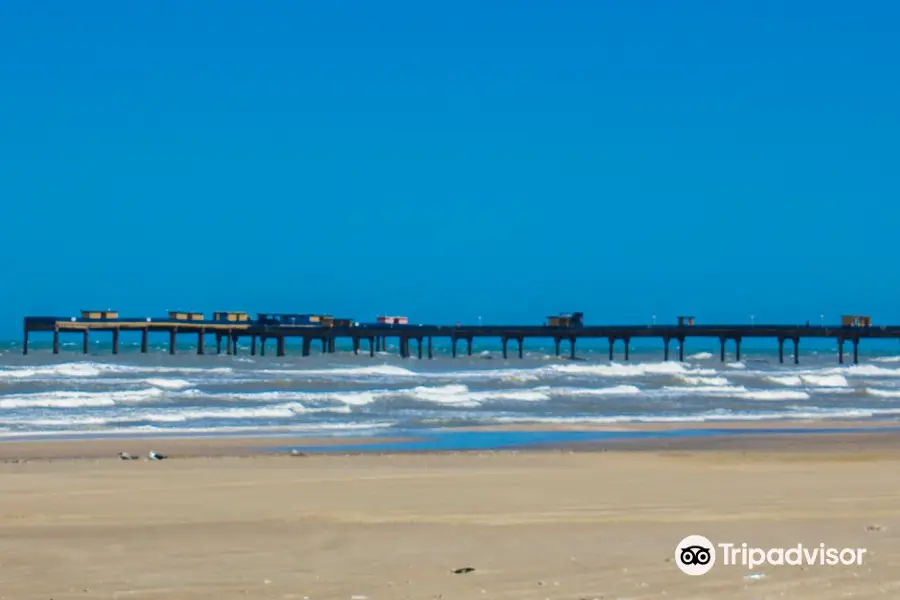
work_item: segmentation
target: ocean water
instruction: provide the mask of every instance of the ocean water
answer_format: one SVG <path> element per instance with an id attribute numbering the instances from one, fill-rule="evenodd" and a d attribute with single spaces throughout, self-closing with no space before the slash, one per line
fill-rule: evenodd
<path id="1" fill-rule="evenodd" d="M 373 357 L 345 351 L 302 357 L 290 346 L 287 357 L 251 357 L 245 346 L 237 356 L 215 355 L 197 356 L 187 343 L 172 357 L 160 346 L 143 356 L 130 344 L 115 358 L 101 341 L 95 341 L 88 356 L 80 354 L 80 341 L 64 343 L 61 355 L 54 356 L 38 342 L 27 357 L 16 342 L 0 346 L 0 437 L 87 435 L 170 434 L 263 434 L 364 435 L 455 426 L 499 424 L 668 423 L 709 423 L 846 419 L 873 420 L 887 424 L 900 419 L 900 347 L 888 346 L 864 355 L 859 366 L 838 366 L 834 347 L 801 348 L 801 365 L 779 365 L 772 347 L 746 348 L 741 362 L 720 363 L 716 346 L 687 354 L 687 362 L 661 362 L 661 348 L 633 348 L 630 362 L 623 362 L 621 344 L 616 348 L 619 361 L 609 362 L 605 343 L 579 344 L 579 360 L 552 357 L 552 345 L 527 344 L 525 358 L 502 359 L 498 346 L 478 342 L 475 355 L 450 358 L 446 348 L 438 346 L 435 360 L 400 359 L 393 347 Z"/>

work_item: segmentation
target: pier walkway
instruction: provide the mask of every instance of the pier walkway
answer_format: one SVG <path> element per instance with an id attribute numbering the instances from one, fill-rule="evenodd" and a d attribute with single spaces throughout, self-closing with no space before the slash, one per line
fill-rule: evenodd
<path id="1" fill-rule="evenodd" d="M 517 355 L 522 358 L 527 339 L 553 339 L 557 357 L 564 350 L 575 359 L 578 340 L 606 339 L 609 344 L 609 359 L 613 360 L 617 342 L 622 341 L 624 359 L 629 360 L 629 345 L 633 339 L 657 338 L 663 342 L 663 360 L 669 360 L 671 342 L 677 342 L 678 360 L 684 361 L 686 343 L 691 339 L 710 338 L 720 340 L 720 359 L 725 362 L 726 346 L 730 341 L 734 345 L 736 359 L 740 361 L 742 340 L 753 338 L 770 338 L 777 344 L 780 362 L 784 362 L 786 342 L 795 364 L 799 364 L 801 339 L 833 339 L 838 345 L 838 362 L 844 364 L 845 343 L 851 344 L 852 362 L 859 363 L 859 343 L 865 339 L 900 339 L 900 326 L 818 325 L 658 325 L 579 325 L 575 326 L 533 325 L 429 325 L 360 324 L 327 326 L 322 324 L 302 325 L 275 324 L 258 320 L 231 322 L 219 320 L 182 320 L 167 318 L 131 318 L 25 317 L 23 352 L 28 355 L 30 335 L 37 332 L 51 332 L 53 337 L 52 352 L 60 353 L 60 334 L 77 334 L 83 337 L 83 352 L 88 354 L 90 334 L 103 332 L 112 335 L 112 353 L 118 354 L 120 334 L 131 333 L 141 336 L 141 352 L 147 353 L 149 333 L 167 332 L 169 336 L 169 353 L 176 354 L 178 337 L 196 336 L 198 354 L 206 354 L 206 336 L 215 335 L 216 353 L 221 353 L 224 340 L 226 354 L 237 354 L 238 341 L 250 339 L 250 355 L 265 355 L 268 344 L 274 344 L 277 357 L 286 355 L 286 339 L 295 338 L 302 340 L 302 356 L 310 355 L 314 343 L 326 353 L 334 352 L 336 339 L 350 340 L 354 353 L 366 349 L 371 356 L 385 348 L 388 338 L 397 339 L 401 357 L 409 357 L 414 342 L 417 356 L 433 358 L 434 338 L 449 340 L 452 356 L 457 357 L 459 342 L 465 342 L 465 353 L 471 356 L 477 339 L 492 338 L 501 340 L 503 357 L 507 358 L 509 342 L 514 342 Z"/>

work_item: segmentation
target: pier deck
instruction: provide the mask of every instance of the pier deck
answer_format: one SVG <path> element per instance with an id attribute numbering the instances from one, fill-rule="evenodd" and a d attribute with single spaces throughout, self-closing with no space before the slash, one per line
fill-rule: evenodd
<path id="1" fill-rule="evenodd" d="M 76 333 L 83 335 L 83 352 L 88 353 L 90 332 L 111 332 L 113 354 L 119 353 L 120 332 L 139 332 L 141 336 L 141 352 L 148 352 L 148 335 L 152 332 L 169 332 L 169 353 L 176 354 L 178 336 L 197 335 L 197 354 L 205 354 L 205 337 L 210 334 L 216 336 L 216 353 L 222 353 L 222 340 L 226 340 L 226 354 L 236 354 L 238 340 L 250 338 L 252 355 L 265 355 L 267 342 L 274 339 L 278 357 L 286 354 L 285 339 L 302 338 L 302 355 L 309 356 L 313 341 L 321 342 L 323 352 L 334 352 L 336 339 L 351 339 L 354 352 L 359 353 L 364 340 L 371 355 L 385 347 L 387 338 L 397 338 L 401 357 L 409 357 L 411 342 L 415 342 L 418 358 L 433 358 L 433 338 L 450 340 L 452 356 L 457 356 L 458 341 L 466 341 L 466 354 L 471 355 L 475 339 L 494 338 L 501 340 L 503 356 L 507 358 L 509 341 L 515 342 L 518 356 L 522 358 L 526 340 L 537 338 L 554 340 L 556 355 L 560 356 L 561 346 L 565 342 L 571 358 L 575 358 L 577 342 L 583 339 L 606 339 L 609 343 L 609 358 L 613 361 L 616 342 L 623 341 L 625 361 L 629 359 L 629 343 L 636 338 L 656 338 L 663 342 L 663 359 L 670 360 L 670 342 L 678 341 L 678 359 L 683 361 L 686 341 L 696 338 L 711 338 L 720 340 L 720 359 L 725 362 L 727 342 L 734 343 L 736 360 L 740 360 L 742 340 L 748 338 L 770 338 L 778 343 L 780 362 L 784 362 L 785 343 L 789 341 L 794 363 L 799 364 L 801 339 L 834 339 L 838 346 L 838 362 L 844 364 L 844 342 L 852 343 L 852 361 L 858 363 L 859 342 L 864 339 L 900 339 L 900 326 L 758 325 L 583 325 L 571 327 L 542 325 L 424 325 L 359 324 L 352 326 L 292 325 L 264 323 L 256 321 L 226 322 L 219 320 L 177 320 L 169 318 L 123 318 L 101 319 L 66 317 L 25 317 L 23 352 L 28 354 L 30 334 L 37 332 L 53 332 L 53 353 L 59 353 L 59 334 Z"/>

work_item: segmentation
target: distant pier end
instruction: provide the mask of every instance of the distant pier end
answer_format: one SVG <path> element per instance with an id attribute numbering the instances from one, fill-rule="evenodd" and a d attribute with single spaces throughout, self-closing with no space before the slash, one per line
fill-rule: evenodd
<path id="1" fill-rule="evenodd" d="M 799 364 L 801 339 L 825 338 L 837 341 L 839 363 L 843 364 L 845 343 L 852 344 L 852 363 L 859 363 L 859 344 L 862 339 L 900 339 L 900 326 L 873 326 L 870 316 L 843 315 L 839 325 L 760 325 L 697 325 L 693 316 L 678 316 L 675 325 L 585 325 L 583 312 L 564 313 L 548 317 L 542 325 L 443 325 L 411 324 L 406 316 L 378 316 L 374 323 L 361 323 L 352 319 L 323 314 L 285 313 L 260 313 L 254 318 L 244 311 L 215 311 L 209 319 L 203 312 L 170 309 L 165 317 L 122 318 L 117 310 L 82 310 L 79 317 L 31 316 L 24 318 L 23 354 L 28 354 L 31 333 L 46 332 L 52 333 L 52 353 L 59 354 L 61 333 L 82 335 L 82 352 L 88 353 L 91 333 L 109 333 L 112 338 L 112 353 L 118 355 L 121 332 L 141 335 L 140 351 L 147 353 L 150 333 L 166 333 L 169 337 L 169 352 L 176 355 L 178 336 L 197 335 L 197 354 L 206 354 L 206 336 L 215 335 L 216 353 L 221 353 L 224 340 L 226 354 L 237 354 L 239 340 L 250 338 L 250 354 L 265 356 L 268 345 L 273 344 L 277 357 L 286 355 L 286 339 L 299 338 L 302 342 L 302 356 L 309 356 L 314 343 L 320 343 L 323 353 L 334 353 L 337 339 L 350 340 L 354 353 L 360 353 L 364 343 L 370 355 L 387 350 L 387 339 L 396 339 L 400 357 L 410 357 L 413 343 L 418 358 L 434 358 L 433 339 L 442 338 L 450 342 L 452 356 L 457 357 L 458 342 L 465 341 L 466 354 L 471 357 L 475 339 L 493 338 L 501 340 L 503 358 L 507 358 L 509 342 L 513 340 L 519 358 L 523 357 L 526 339 L 543 338 L 553 340 L 556 356 L 560 356 L 563 343 L 574 360 L 578 339 L 606 339 L 609 344 L 609 359 L 614 360 L 616 343 L 622 341 L 624 360 L 629 360 L 630 341 L 639 338 L 657 338 L 663 342 L 663 359 L 669 361 L 671 341 L 678 342 L 678 359 L 683 362 L 686 342 L 695 338 L 714 338 L 720 341 L 720 359 L 725 362 L 727 342 L 734 342 L 736 360 L 740 360 L 742 339 L 751 338 L 771 338 L 777 343 L 780 363 L 784 362 L 785 343 L 790 342 L 794 364 Z"/>

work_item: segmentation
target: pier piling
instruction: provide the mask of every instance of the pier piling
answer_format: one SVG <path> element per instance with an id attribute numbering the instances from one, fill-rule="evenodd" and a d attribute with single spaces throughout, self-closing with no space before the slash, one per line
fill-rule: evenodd
<path id="1" fill-rule="evenodd" d="M 609 361 L 615 361 L 615 343 L 621 339 L 624 345 L 624 361 L 630 361 L 631 339 L 661 338 L 663 342 L 663 357 L 667 362 L 671 357 L 671 342 L 678 340 L 678 360 L 685 361 L 685 343 L 687 338 L 718 339 L 720 360 L 727 363 L 727 343 L 734 339 L 736 360 L 741 362 L 743 337 L 777 339 L 779 364 L 784 364 L 784 346 L 787 341 L 793 342 L 793 364 L 799 365 L 799 344 L 801 339 L 820 338 L 837 340 L 838 364 L 845 364 L 845 341 L 853 343 L 853 364 L 859 364 L 859 344 L 862 339 L 900 339 L 900 325 L 872 326 L 868 317 L 860 317 L 851 323 L 845 316 L 840 325 L 816 327 L 793 325 L 694 325 L 662 326 L 619 325 L 573 326 L 561 325 L 550 319 L 546 325 L 471 326 L 458 324 L 454 326 L 371 323 L 361 324 L 342 319 L 317 325 L 300 326 L 263 315 L 257 320 L 244 317 L 234 320 L 218 316 L 212 319 L 203 319 L 201 313 L 190 313 L 190 318 L 172 310 L 168 319 L 101 317 L 95 315 L 111 313 L 85 311 L 83 317 L 24 317 L 22 354 L 34 353 L 30 338 L 34 332 L 53 333 L 53 354 L 60 354 L 60 334 L 79 334 L 83 337 L 82 352 L 91 354 L 90 337 L 94 331 L 111 333 L 113 355 L 121 353 L 121 332 L 133 332 L 141 334 L 140 352 L 148 353 L 150 331 L 169 334 L 169 354 L 177 354 L 177 334 L 197 334 L 197 355 L 206 354 L 206 334 L 216 335 L 216 353 L 222 354 L 222 338 L 225 337 L 227 355 L 237 355 L 240 338 L 249 338 L 249 354 L 264 356 L 267 337 L 275 337 L 281 357 L 288 338 L 302 338 L 305 357 L 315 339 L 321 341 L 323 353 L 335 353 L 337 338 L 351 344 L 354 355 L 362 354 L 362 343 L 367 341 L 369 357 L 387 349 L 387 336 L 393 336 L 398 340 L 400 356 L 407 358 L 411 356 L 410 340 L 415 340 L 417 356 L 421 359 L 425 353 L 424 343 L 428 344 L 427 356 L 434 359 L 433 336 L 450 340 L 450 354 L 455 358 L 459 352 L 458 341 L 465 340 L 467 356 L 473 356 L 475 337 L 501 339 L 503 359 L 509 359 L 509 341 L 516 341 L 518 357 L 524 358 L 525 339 L 553 340 L 555 356 L 561 357 L 563 340 L 569 341 L 569 358 L 575 358 L 578 339 L 609 341 Z"/>
<path id="2" fill-rule="evenodd" d="M 278 357 L 283 357 L 286 355 L 285 344 L 285 336 L 277 336 L 277 351 L 276 353 Z"/>

